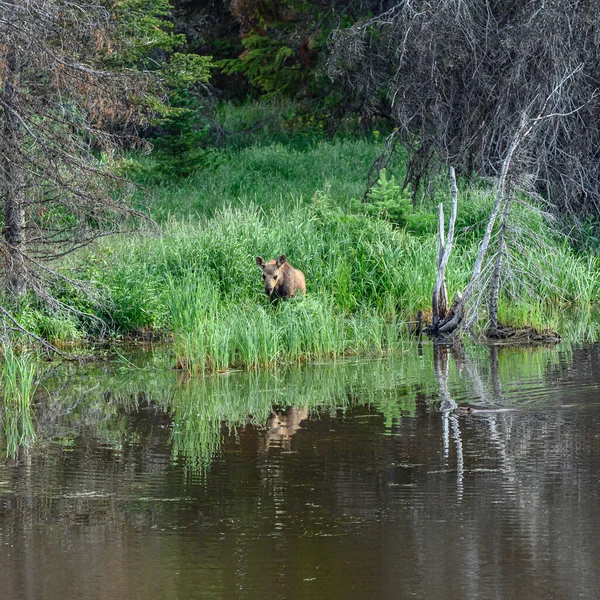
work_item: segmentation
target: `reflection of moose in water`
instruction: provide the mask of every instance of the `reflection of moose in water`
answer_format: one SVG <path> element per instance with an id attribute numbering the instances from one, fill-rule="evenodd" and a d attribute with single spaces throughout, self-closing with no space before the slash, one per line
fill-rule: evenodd
<path id="1" fill-rule="evenodd" d="M 301 426 L 302 422 L 308 418 L 308 408 L 301 408 L 287 407 L 289 408 L 273 410 L 267 422 L 267 430 L 265 448 L 267 451 L 272 445 L 279 446 L 283 449 L 288 450 L 291 448 L 291 438 Z"/>

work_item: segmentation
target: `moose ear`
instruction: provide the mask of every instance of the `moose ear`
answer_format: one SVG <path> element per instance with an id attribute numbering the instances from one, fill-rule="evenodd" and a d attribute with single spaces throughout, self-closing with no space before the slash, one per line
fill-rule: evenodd
<path id="1" fill-rule="evenodd" d="M 286 257 L 285 254 L 282 254 L 282 255 L 278 257 L 277 262 L 276 260 L 277 267 L 281 267 L 285 262 L 286 261 Z"/>
<path id="2" fill-rule="evenodd" d="M 257 256 L 255 259 L 256 263 L 259 268 L 264 269 L 265 265 L 266 265 L 265 261 L 261 256 Z"/>

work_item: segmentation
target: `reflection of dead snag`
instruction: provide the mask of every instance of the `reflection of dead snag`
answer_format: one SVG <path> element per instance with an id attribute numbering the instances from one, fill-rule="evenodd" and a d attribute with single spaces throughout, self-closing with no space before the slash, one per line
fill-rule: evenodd
<path id="1" fill-rule="evenodd" d="M 448 346 L 434 345 L 433 349 L 434 361 L 434 372 L 439 385 L 440 402 L 440 409 L 442 412 L 456 409 L 456 403 L 451 397 L 448 386 L 449 369 L 448 352 Z"/>

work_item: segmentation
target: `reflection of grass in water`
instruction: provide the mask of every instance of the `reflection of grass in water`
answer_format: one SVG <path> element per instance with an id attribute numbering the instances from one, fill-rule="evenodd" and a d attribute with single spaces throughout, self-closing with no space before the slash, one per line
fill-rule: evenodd
<path id="1" fill-rule="evenodd" d="M 53 380 L 46 380 L 45 385 L 49 392 L 49 399 L 39 403 L 38 430 L 40 438 L 77 436 L 82 431 L 118 450 L 123 444 L 145 444 L 143 428 L 134 427 L 129 415 L 150 404 L 155 413 L 142 411 L 151 418 L 143 421 L 152 427 L 157 412 L 172 421 L 171 446 L 172 458 L 185 466 L 192 475 L 205 475 L 222 447 L 226 433 L 250 423 L 264 428 L 273 407 L 307 408 L 314 419 L 326 413 L 336 418 L 357 406 L 368 406 L 383 417 L 386 430 L 391 432 L 405 416 L 415 415 L 418 400 L 434 407 L 439 400 L 439 382 L 434 372 L 432 344 L 427 343 L 419 350 L 417 344 L 406 345 L 404 351 L 382 360 L 347 360 L 251 372 L 232 372 L 222 375 L 207 375 L 201 378 L 183 378 L 169 369 L 110 369 L 106 367 L 64 368 L 65 375 L 56 374 Z M 507 404 L 521 402 L 522 398 L 514 394 L 515 382 L 542 381 L 560 363 L 569 361 L 570 346 L 563 344 L 558 348 L 499 348 L 496 360 L 494 351 L 484 346 L 469 347 L 455 358 L 449 353 L 447 359 L 447 383 L 450 394 L 457 403 Z M 503 386 L 514 390 L 503 396 Z"/>
<path id="2" fill-rule="evenodd" d="M 24 351 L 17 355 L 11 345 L 5 345 L 3 349 L 2 379 L 3 389 L 3 413 L 4 436 L 6 440 L 6 454 L 11 457 L 16 455 L 21 447 L 26 447 L 32 444 L 35 439 L 35 431 L 32 420 L 31 403 L 35 390 L 34 381 L 36 370 L 36 362 L 31 355 Z"/>
<path id="3" fill-rule="evenodd" d="M 174 422 L 172 441 L 172 453 L 175 460 L 180 460 L 191 470 L 204 475 L 220 449 L 224 430 L 233 430 L 246 424 L 265 425 L 274 406 L 306 408 L 314 414 L 318 411 L 334 414 L 359 405 L 369 405 L 383 414 L 388 427 L 398 422 L 403 414 L 414 415 L 417 392 L 424 386 L 414 380 L 407 384 L 412 361 L 397 357 L 392 361 L 341 362 L 303 368 L 291 368 L 278 372 L 232 373 L 225 376 L 213 376 L 202 379 L 189 379 L 178 386 L 170 403 Z M 426 385 L 430 392 L 436 388 Z"/>
<path id="4" fill-rule="evenodd" d="M 223 377 L 209 382 L 194 380 L 183 381 L 179 384 L 169 405 L 173 417 L 172 454 L 174 460 L 182 461 L 185 466 L 192 471 L 204 474 L 221 448 L 223 427 L 232 429 L 250 422 L 255 424 L 264 423 L 271 411 L 271 404 L 258 402 L 255 395 L 244 393 L 238 384 L 229 377 Z"/>

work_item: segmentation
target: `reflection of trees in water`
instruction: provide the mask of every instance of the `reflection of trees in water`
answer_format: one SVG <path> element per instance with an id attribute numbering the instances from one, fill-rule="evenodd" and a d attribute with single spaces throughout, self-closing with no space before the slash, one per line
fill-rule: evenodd
<path id="1" fill-rule="evenodd" d="M 471 511 L 479 504 L 475 519 L 469 518 L 461 526 L 461 539 L 458 549 L 455 542 L 448 543 L 469 567 L 461 571 L 464 587 L 472 591 L 472 597 L 495 597 L 503 592 L 482 588 L 481 572 L 494 571 L 498 582 L 507 580 L 504 539 L 514 538 L 514 557 L 534 571 L 543 572 L 547 564 L 562 565 L 561 577 L 566 584 L 554 597 L 583 597 L 593 589 L 597 568 L 590 557 L 598 554 L 589 551 L 598 545 L 587 533 L 573 531 L 570 524 L 574 518 L 577 523 L 594 522 L 594 501 L 589 498 L 590 469 L 594 463 L 590 450 L 581 452 L 592 429 L 584 426 L 587 435 L 581 436 L 581 422 L 586 416 L 577 415 L 580 426 L 575 428 L 573 415 L 565 411 L 546 412 L 542 407 L 537 413 L 492 408 L 496 406 L 528 406 L 528 388 L 523 389 L 522 397 L 515 397 L 515 383 L 511 382 L 511 393 L 507 398 L 502 389 L 499 348 L 491 345 L 486 371 L 460 347 L 434 347 L 434 369 L 440 388 L 444 458 L 448 465 L 450 447 L 455 446 L 456 505 L 449 501 L 448 518 L 462 518 L 463 511 L 457 508 L 462 504 Z M 458 371 L 464 374 L 477 408 L 469 413 L 458 408 L 449 390 L 448 362 L 452 355 Z M 497 474 L 489 489 L 474 488 L 477 477 L 470 473 L 481 456 L 489 465 L 485 469 Z M 439 555 L 439 539 L 432 545 L 434 537 L 426 533 L 415 538 L 420 546 L 421 561 Z M 569 373 L 573 364 L 562 359 L 549 362 L 549 372 Z M 600 370 L 597 365 L 586 373 L 597 384 Z M 596 349 L 592 353 L 583 352 L 588 364 L 591 356 L 600 355 Z M 583 579 L 574 574 L 582 571 L 586 574 Z M 493 505 L 501 505 L 501 511 L 494 510 Z M 421 519 L 413 525 L 420 527 Z"/>
<path id="2" fill-rule="evenodd" d="M 585 354 L 574 364 L 554 351 L 516 352 L 495 347 L 467 351 L 459 345 L 449 347 L 432 345 L 433 362 L 427 360 L 428 348 L 415 348 L 389 360 L 347 362 L 265 373 L 233 374 L 202 379 L 182 379 L 167 370 L 142 370 L 116 371 L 98 367 L 76 370 L 70 367 L 47 381 L 36 405 L 36 421 L 42 448 L 54 439 L 67 454 L 72 445 L 91 448 L 101 444 L 118 459 L 134 447 L 170 445 L 173 459 L 182 462 L 193 472 L 207 472 L 225 441 L 249 424 L 263 429 L 266 448 L 276 440 L 289 449 L 297 425 L 311 413 L 339 415 L 359 406 L 367 407 L 383 416 L 387 432 L 398 428 L 404 414 L 415 415 L 418 399 L 437 406 L 442 415 L 444 455 L 447 461 L 452 446 L 460 456 L 461 420 L 455 413 L 456 402 L 473 401 L 480 411 L 477 418 L 486 423 L 491 440 L 495 442 L 500 453 L 505 452 L 503 430 L 512 420 L 511 414 L 481 412 L 481 408 L 518 404 L 527 399 L 514 396 L 515 380 L 527 383 L 546 372 L 565 379 L 577 368 L 583 377 L 592 380 L 600 370 L 599 351 Z M 513 388 L 508 397 L 502 390 L 502 376 Z"/>
<path id="3" fill-rule="evenodd" d="M 546 371 L 555 372 L 568 362 L 568 355 L 558 355 L 555 351 L 517 352 L 495 348 L 468 350 L 456 345 L 449 349 L 442 346 L 408 348 L 406 352 L 389 360 L 344 362 L 296 369 L 283 369 L 278 372 L 240 373 L 196 379 L 183 379 L 165 369 L 116 370 L 105 366 L 79 369 L 68 366 L 55 372 L 40 390 L 36 410 L 37 431 L 42 446 L 49 440 L 58 440 L 65 448 L 74 443 L 95 445 L 100 441 L 114 452 L 138 443 L 145 426 L 160 428 L 169 433 L 173 460 L 185 463 L 191 473 L 206 473 L 229 434 L 248 424 L 264 428 L 274 408 L 305 407 L 311 412 L 328 413 L 348 410 L 358 405 L 369 406 L 384 416 L 386 430 L 390 431 L 401 422 L 403 415 L 415 415 L 418 397 L 440 408 L 446 430 L 443 440 L 459 439 L 460 429 L 452 413 L 456 401 L 463 402 L 467 397 L 478 405 L 505 406 L 522 400 L 513 393 L 507 397 L 502 393 L 501 379 L 514 380 L 530 381 L 541 379 Z M 497 418 L 489 414 L 491 435 Z M 433 363 L 426 357 L 433 351 Z"/>
<path id="4" fill-rule="evenodd" d="M 37 406 L 41 445 L 14 466 L 0 466 L 0 480 L 11 484 L 0 488 L 0 543 L 14 542 L 21 567 L 14 572 L 37 597 L 32 565 L 68 544 L 82 555 L 78 568 L 85 572 L 85 561 L 106 567 L 105 577 L 118 591 L 144 585 L 141 575 L 178 587 L 168 565 L 189 564 L 192 571 L 210 554 L 201 543 L 208 538 L 228 560 L 203 572 L 207 584 L 220 591 L 220 597 L 233 597 L 240 582 L 248 585 L 257 551 L 273 564 L 281 585 L 297 583 L 296 577 L 317 554 L 325 572 L 341 573 L 349 562 L 358 569 L 344 577 L 359 589 L 353 597 L 401 597 L 417 590 L 432 598 L 440 585 L 450 590 L 447 597 L 504 597 L 498 581 L 511 581 L 512 569 L 522 577 L 513 580 L 515 597 L 543 597 L 543 590 L 525 582 L 524 572 L 543 572 L 549 563 L 562 574 L 554 597 L 585 597 L 598 573 L 598 544 L 593 528 L 597 520 L 597 425 L 581 411 L 525 411 L 458 413 L 452 405 L 472 402 L 479 408 L 527 404 L 530 382 L 544 370 L 566 382 L 579 370 L 586 385 L 600 380 L 600 353 L 573 353 L 579 363 L 568 363 L 568 355 L 532 354 L 529 367 L 515 364 L 517 351 L 425 347 L 421 358 L 416 350 L 391 361 L 368 362 L 267 374 L 231 375 L 199 380 L 180 380 L 172 373 L 125 372 L 94 379 L 82 376 L 71 396 L 63 383 Z M 193 562 L 176 543 L 150 533 L 180 526 L 197 537 Z M 148 542 L 147 568 L 126 569 L 136 550 L 126 549 L 140 532 Z M 382 589 L 360 589 L 361 565 L 368 563 Z M 101 543 L 87 548 L 77 535 L 82 531 L 110 542 L 111 557 Z M 41 549 L 37 533 L 51 523 L 55 538 Z M 342 552 L 319 552 L 319 537 L 329 537 Z M 324 587 L 322 597 L 335 597 L 333 585 L 344 581 L 333 577 L 331 588 Z M 406 569 L 422 574 L 417 585 Z M 513 391 L 525 383 L 522 399 Z M 430 411 L 434 401 L 444 410 Z"/>
<path id="5" fill-rule="evenodd" d="M 496 345 L 487 346 L 488 358 L 485 362 L 473 359 L 457 339 L 451 344 L 434 344 L 433 349 L 434 372 L 439 386 L 439 409 L 442 421 L 442 438 L 444 461 L 448 464 L 452 439 L 455 450 L 456 466 L 457 498 L 462 498 L 464 471 L 463 438 L 461 434 L 462 417 L 476 416 L 485 426 L 490 440 L 494 445 L 501 460 L 503 473 L 511 473 L 512 455 L 507 452 L 506 445 L 511 433 L 514 416 L 510 407 L 514 402 L 503 394 L 500 372 L 499 349 Z M 449 388 L 449 370 L 450 357 L 454 363 L 457 371 L 462 377 L 469 389 L 470 403 L 476 406 L 459 406 L 453 398 Z"/>
<path id="6" fill-rule="evenodd" d="M 442 434 L 444 454 L 444 460 L 447 462 L 449 458 L 450 448 L 450 428 L 452 431 L 452 437 L 455 444 L 456 452 L 457 488 L 457 492 L 458 498 L 462 496 L 463 459 L 462 444 L 458 419 L 454 412 L 457 408 L 457 404 L 452 398 L 448 388 L 449 369 L 448 364 L 448 359 L 449 349 L 446 345 L 434 344 L 433 349 L 433 356 L 434 372 L 439 385 L 439 407 L 442 417 Z"/>

